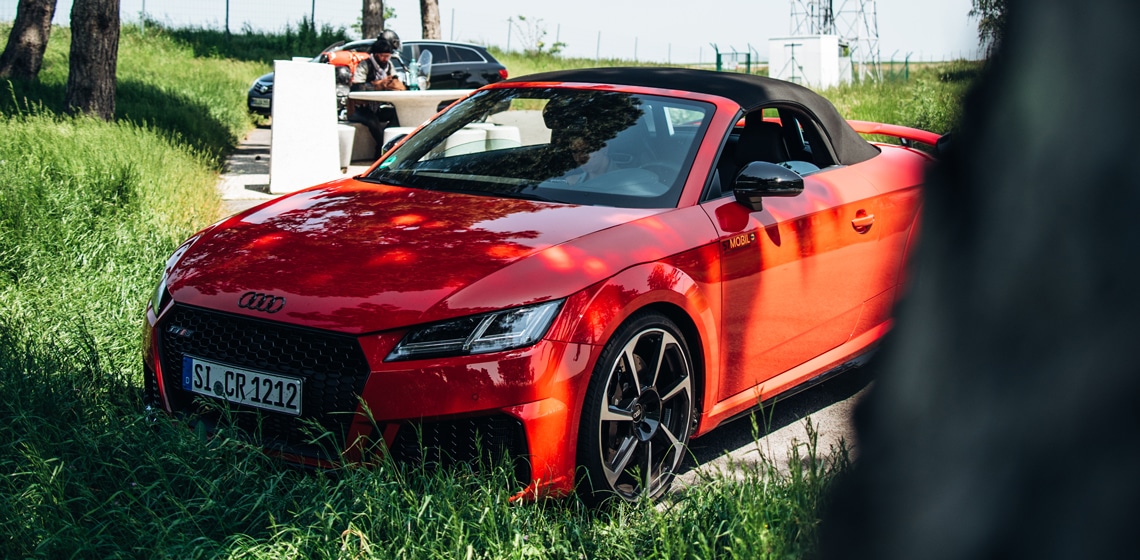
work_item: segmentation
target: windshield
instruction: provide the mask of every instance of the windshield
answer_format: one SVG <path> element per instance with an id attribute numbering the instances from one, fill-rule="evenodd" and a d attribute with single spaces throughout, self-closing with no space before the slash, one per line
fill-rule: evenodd
<path id="1" fill-rule="evenodd" d="M 417 188 L 578 204 L 638 208 L 674 208 L 714 107 L 710 104 L 682 99 L 606 91 L 559 88 L 504 88 L 484 90 L 447 111 L 392 153 L 367 177 L 373 180 Z"/>

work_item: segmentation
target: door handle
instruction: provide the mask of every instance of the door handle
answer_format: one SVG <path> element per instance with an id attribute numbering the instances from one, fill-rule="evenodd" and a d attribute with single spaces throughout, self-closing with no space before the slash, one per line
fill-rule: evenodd
<path id="1" fill-rule="evenodd" d="M 872 214 L 867 214 L 864 210 L 859 210 L 851 223 L 856 232 L 862 234 L 868 232 L 875 220 L 875 216 Z"/>

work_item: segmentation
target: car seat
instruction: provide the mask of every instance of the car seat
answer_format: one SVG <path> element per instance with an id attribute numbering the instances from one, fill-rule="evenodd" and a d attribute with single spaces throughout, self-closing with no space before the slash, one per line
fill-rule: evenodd
<path id="1" fill-rule="evenodd" d="M 773 163 L 780 163 L 791 159 L 783 138 L 781 124 L 762 120 L 756 115 L 747 119 L 736 146 L 735 163 L 737 167 L 736 172 L 746 164 L 756 161 L 763 161 Z"/>

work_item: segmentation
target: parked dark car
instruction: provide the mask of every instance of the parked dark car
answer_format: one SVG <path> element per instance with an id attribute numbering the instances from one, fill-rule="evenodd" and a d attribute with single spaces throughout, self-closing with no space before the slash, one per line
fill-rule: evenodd
<path id="1" fill-rule="evenodd" d="M 433 60 L 430 72 L 430 89 L 474 89 L 506 79 L 508 75 L 506 68 L 493 57 L 483 46 L 454 42 L 420 40 L 403 42 L 398 57 L 391 58 L 399 70 L 406 72 L 407 64 L 419 57 L 424 50 L 431 51 Z M 274 74 L 271 72 L 260 77 L 251 85 L 247 98 L 247 107 L 251 112 L 267 115 L 271 114 Z M 375 40 L 365 39 L 331 46 L 312 59 L 313 62 L 323 62 L 321 54 L 346 50 L 366 53 Z"/>

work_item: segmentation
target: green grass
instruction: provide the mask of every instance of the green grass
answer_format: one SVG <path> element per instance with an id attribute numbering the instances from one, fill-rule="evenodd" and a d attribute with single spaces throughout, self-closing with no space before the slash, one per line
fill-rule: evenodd
<path id="1" fill-rule="evenodd" d="M 645 63 L 634 63 L 628 60 L 616 59 L 601 59 L 565 58 L 547 53 L 524 53 L 516 51 L 507 52 L 492 46 L 487 49 L 496 59 L 508 69 L 509 77 L 513 78 L 535 73 L 583 68 L 602 67 L 629 66 L 638 65 L 643 66 L 650 65 Z"/>
<path id="2" fill-rule="evenodd" d="M 846 85 L 830 89 L 822 92 L 837 108 L 842 115 L 848 119 L 872 121 L 913 127 L 942 134 L 953 130 L 961 117 L 962 97 L 981 71 L 981 64 L 977 62 L 956 61 L 940 65 L 926 65 L 911 70 L 909 80 L 886 80 L 880 83 L 867 83 Z"/>
<path id="3" fill-rule="evenodd" d="M 793 455 L 739 468 L 737 477 L 707 476 L 697 487 L 675 493 L 657 508 L 646 504 L 589 511 L 573 499 L 514 506 L 508 469 L 476 474 L 460 468 L 444 472 L 386 465 L 321 474 L 297 471 L 264 456 L 224 431 L 208 439 L 175 421 L 148 419 L 141 409 L 141 330 L 144 305 L 166 257 L 185 237 L 219 217 L 221 210 L 215 185 L 223 156 L 251 125 L 244 108 L 244 89 L 267 65 L 224 58 L 193 30 L 125 29 L 120 50 L 117 122 L 62 116 L 69 33 L 55 28 L 38 83 L 0 82 L 0 419 L 0 557 L 359 558 L 797 558 L 809 555 L 816 544 L 819 509 L 836 474 L 848 464 L 845 450 L 820 450 L 807 441 Z M 849 117 L 951 125 L 963 81 L 943 80 L 938 69 L 904 84 L 854 87 L 829 92 Z M 512 75 L 593 63 L 549 57 L 512 68 Z"/>
<path id="4" fill-rule="evenodd" d="M 336 28 L 326 24 L 317 29 L 307 18 L 303 18 L 295 27 L 288 25 L 281 32 L 271 33 L 252 30 L 248 24 L 239 32 L 226 34 L 223 30 L 199 27 L 168 29 L 152 21 L 147 23 L 147 28 L 169 36 L 191 47 L 196 56 L 258 62 L 269 65 L 276 59 L 289 59 L 294 56 L 314 56 L 335 42 L 351 40 L 344 27 Z"/>
<path id="5" fill-rule="evenodd" d="M 494 46 L 488 46 L 488 51 L 501 63 L 506 67 L 511 78 L 519 77 L 535 73 L 583 68 L 637 66 L 676 67 L 681 65 L 650 62 L 638 62 L 621 59 L 607 59 L 567 58 L 547 53 L 525 53 L 517 51 L 506 51 Z M 767 66 L 757 66 L 752 69 L 753 74 L 767 76 Z M 708 70 L 714 69 L 714 64 L 707 63 L 698 67 Z M 696 63 L 685 67 L 697 68 Z"/>

